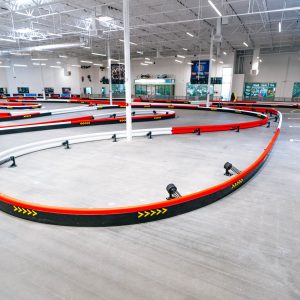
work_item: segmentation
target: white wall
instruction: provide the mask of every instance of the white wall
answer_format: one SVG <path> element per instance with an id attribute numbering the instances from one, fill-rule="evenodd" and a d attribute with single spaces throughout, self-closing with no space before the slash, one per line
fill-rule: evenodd
<path id="1" fill-rule="evenodd" d="M 250 62 L 253 57 L 246 57 L 244 64 L 245 82 L 277 82 L 276 97 L 292 97 L 292 93 L 294 82 L 300 82 L 300 57 L 299 53 L 283 53 L 281 54 L 260 55 L 263 61 L 259 66 L 259 74 L 256 76 L 250 76 L 250 69 L 251 67 Z"/>
<path id="2" fill-rule="evenodd" d="M 183 60 L 182 64 L 175 62 L 175 57 L 169 58 L 154 58 L 155 64 L 146 66 L 141 65 L 142 60 L 133 60 L 131 65 L 132 81 L 132 90 L 134 93 L 134 80 L 138 78 L 142 74 L 149 74 L 153 76 L 160 74 L 166 74 L 170 75 L 170 78 L 175 78 L 175 96 L 186 96 L 186 84 L 190 82 L 191 70 L 191 66 L 186 63 L 197 59 L 193 57 L 189 57 Z M 224 63 L 222 64 L 216 62 L 212 64 L 212 70 L 211 77 L 222 77 L 222 71 L 223 67 L 233 67 L 234 61 L 234 52 L 226 56 L 222 57 Z M 218 96 L 221 95 L 221 86 L 216 84 L 215 89 Z M 209 58 L 207 57 L 201 57 L 202 60 Z"/>

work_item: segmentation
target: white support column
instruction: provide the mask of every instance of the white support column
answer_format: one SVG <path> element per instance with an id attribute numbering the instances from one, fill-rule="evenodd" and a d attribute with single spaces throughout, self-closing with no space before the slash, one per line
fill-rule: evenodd
<path id="1" fill-rule="evenodd" d="M 210 105 L 210 84 L 211 80 L 212 66 L 213 60 L 212 62 L 213 54 L 213 48 L 214 36 L 214 32 L 212 28 L 211 33 L 210 51 L 209 68 L 208 85 L 207 99 L 206 103 L 206 107 L 209 107 Z"/>
<path id="2" fill-rule="evenodd" d="M 130 57 L 130 39 L 129 16 L 129 0 L 123 0 L 123 13 L 124 35 L 124 47 L 125 69 L 125 79 L 126 101 L 126 131 L 127 141 L 131 141 L 132 139 L 132 126 L 131 103 L 131 71 L 130 64 L 131 66 Z"/>
<path id="3" fill-rule="evenodd" d="M 110 105 L 112 105 L 112 83 L 111 78 L 112 80 L 111 75 L 111 58 L 110 45 L 110 41 L 108 38 L 107 43 L 107 72 L 108 72 L 107 74 L 109 82 L 109 95 Z"/>
<path id="4" fill-rule="evenodd" d="M 45 88 L 44 79 L 42 67 L 40 62 L 40 66 L 41 78 L 42 88 L 43 100 L 46 100 Z"/>

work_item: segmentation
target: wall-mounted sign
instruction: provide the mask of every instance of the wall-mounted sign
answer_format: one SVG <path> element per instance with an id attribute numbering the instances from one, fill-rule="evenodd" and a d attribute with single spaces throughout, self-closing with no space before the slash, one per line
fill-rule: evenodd
<path id="1" fill-rule="evenodd" d="M 269 98 L 273 98 L 275 97 L 276 87 L 276 83 L 252 83 L 246 82 L 244 86 L 244 98 L 247 99 L 258 99 Z"/>
<path id="2" fill-rule="evenodd" d="M 45 94 L 53 94 L 54 92 L 54 88 L 48 87 L 46 87 L 44 88 Z"/>
<path id="3" fill-rule="evenodd" d="M 8 94 L 7 93 L 7 88 L 0 88 L 0 95 Z"/>
<path id="4" fill-rule="evenodd" d="M 175 84 L 175 79 L 161 79 L 157 78 L 155 79 L 137 79 L 135 80 L 135 84 L 139 84 L 156 85 L 162 85 L 166 84 L 170 85 L 171 84 Z"/>
<path id="5" fill-rule="evenodd" d="M 295 82 L 294 84 L 292 96 L 293 98 L 300 97 L 300 82 Z"/>

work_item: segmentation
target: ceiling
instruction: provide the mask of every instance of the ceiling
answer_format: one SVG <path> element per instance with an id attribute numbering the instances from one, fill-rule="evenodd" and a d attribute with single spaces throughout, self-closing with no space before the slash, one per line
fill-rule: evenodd
<path id="1" fill-rule="evenodd" d="M 65 55 L 84 58 L 93 57 L 92 52 L 106 54 L 107 48 L 107 40 L 110 39 L 112 58 L 123 58 L 123 23 L 122 19 L 123 9 L 123 1 L 119 0 L 106 1 L 98 0 L 51 0 L 0 0 L 0 52 L 3 57 L 8 57 L 19 50 L 22 54 L 29 53 L 33 56 L 43 56 L 47 48 L 47 56 Z M 183 53 L 193 55 L 209 53 L 210 37 L 212 30 L 216 31 L 219 16 L 207 0 L 130 0 L 131 53 L 131 57 L 138 57 L 142 55 L 157 56 L 169 56 Z M 300 0 L 211 0 L 222 14 L 221 43 L 215 43 L 215 50 L 230 52 L 234 50 L 244 51 L 255 48 L 261 48 L 262 52 L 268 53 L 284 51 L 296 52 L 300 50 Z M 279 33 L 279 21 L 282 25 Z"/>

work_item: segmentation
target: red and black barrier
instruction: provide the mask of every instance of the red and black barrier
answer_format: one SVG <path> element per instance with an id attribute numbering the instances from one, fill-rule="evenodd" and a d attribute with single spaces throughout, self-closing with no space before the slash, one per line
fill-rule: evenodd
<path id="1" fill-rule="evenodd" d="M 21 201 L 0 193 L 0 209 L 8 214 L 28 220 L 43 223 L 70 226 L 114 226 L 136 224 L 168 218 L 188 212 L 197 209 L 215 202 L 238 189 L 253 177 L 263 165 L 269 155 L 272 148 L 280 132 L 280 127 L 279 125 L 266 148 L 256 161 L 247 168 L 224 182 L 210 188 L 204 190 L 180 197 L 144 205 L 116 208 L 99 209 L 95 208 L 78 208 L 56 207 L 35 204 Z M 196 130 L 203 132 L 208 132 L 224 130 L 231 130 L 237 127 L 241 129 L 259 126 L 268 123 L 268 117 L 244 111 L 239 112 L 232 110 L 230 111 L 243 114 L 250 114 L 259 118 L 259 120 L 248 122 L 230 124 L 216 125 L 173 127 L 172 134 L 188 133 L 192 133 Z M 276 115 L 278 111 L 272 110 L 272 113 Z M 191 109 L 200 109 L 194 107 Z M 220 110 L 213 108 L 216 111 Z"/>

